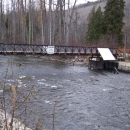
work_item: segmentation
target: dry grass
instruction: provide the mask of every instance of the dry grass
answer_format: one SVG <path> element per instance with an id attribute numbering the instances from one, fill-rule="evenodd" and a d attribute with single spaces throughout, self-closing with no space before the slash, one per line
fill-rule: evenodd
<path id="1" fill-rule="evenodd" d="M 126 53 L 129 53 L 130 55 L 130 47 L 128 48 L 126 48 Z M 124 48 L 117 48 L 123 53 L 124 52 Z"/>

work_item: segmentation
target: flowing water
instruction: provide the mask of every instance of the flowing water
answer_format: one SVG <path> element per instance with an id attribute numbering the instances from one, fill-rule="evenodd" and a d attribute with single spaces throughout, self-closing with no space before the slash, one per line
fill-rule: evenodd
<path id="1" fill-rule="evenodd" d="M 115 74 L 110 72 L 102 71 L 94 71 L 88 70 L 88 68 L 84 66 L 75 66 L 61 62 L 42 59 L 32 57 L 24 56 L 4 56 L 0 55 L 0 77 L 1 81 L 5 80 L 6 70 L 8 66 L 8 75 L 6 81 L 11 84 L 16 78 L 18 82 L 18 87 L 21 88 L 31 89 L 31 85 L 35 87 L 33 88 L 36 92 L 35 101 L 31 101 L 29 105 L 29 109 L 35 110 L 35 114 L 33 113 L 31 117 L 31 111 L 29 117 L 24 113 L 23 115 L 27 117 L 29 126 L 34 130 L 34 125 L 37 125 L 32 122 L 38 118 L 41 126 L 42 126 L 41 130 L 52 130 L 54 124 L 54 130 L 130 130 L 130 75 L 125 73 Z M 23 80 L 18 80 L 19 76 Z M 19 70 L 19 62 L 21 66 Z M 11 64 L 11 60 L 13 63 Z M 0 93 L 2 93 L 1 89 Z"/>

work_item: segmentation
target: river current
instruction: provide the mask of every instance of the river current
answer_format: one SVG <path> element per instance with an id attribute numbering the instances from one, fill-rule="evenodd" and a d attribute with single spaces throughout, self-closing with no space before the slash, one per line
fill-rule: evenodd
<path id="1" fill-rule="evenodd" d="M 1 82 L 6 80 L 10 84 L 17 79 L 18 82 L 18 87 L 20 88 L 24 87 L 27 90 L 33 86 L 36 93 L 35 98 L 32 99 L 29 104 L 29 108 L 30 113 L 29 118 L 24 112 L 23 115 L 28 119 L 26 124 L 34 130 L 36 123 L 32 123 L 38 119 L 39 119 L 39 126 L 43 126 L 39 130 L 52 130 L 52 126 L 56 130 L 130 130 L 130 75 L 126 73 L 113 74 L 113 73 L 105 71 L 95 71 L 89 70 L 86 66 L 82 66 L 67 64 L 63 62 L 47 60 L 33 57 L 29 56 L 4 56 L 0 55 L 0 78 Z M 8 69 L 8 75 L 6 79 L 5 78 L 7 67 Z M 2 93 L 2 89 L 1 87 L 0 93 Z M 35 113 L 32 111 L 35 110 Z M 22 80 L 18 80 L 20 78 Z M 32 100 L 35 99 L 35 101 Z"/>

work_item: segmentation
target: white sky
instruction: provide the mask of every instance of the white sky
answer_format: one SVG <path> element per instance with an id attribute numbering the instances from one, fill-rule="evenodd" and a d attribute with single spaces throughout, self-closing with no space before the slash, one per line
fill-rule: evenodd
<path id="1" fill-rule="evenodd" d="M 77 0 L 77 2 L 75 3 L 80 4 L 87 3 L 88 1 L 93 2 L 94 1 L 98 1 L 96 0 Z M 74 1 L 76 0 L 71 0 Z"/>

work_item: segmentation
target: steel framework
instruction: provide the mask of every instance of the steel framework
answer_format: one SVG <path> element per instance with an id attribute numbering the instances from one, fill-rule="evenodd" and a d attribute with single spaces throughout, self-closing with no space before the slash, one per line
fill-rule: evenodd
<path id="1" fill-rule="evenodd" d="M 0 43 L 0 53 L 3 54 L 47 54 L 47 51 L 48 45 L 42 45 L 26 44 L 10 44 Z M 76 54 L 91 55 L 89 54 L 95 55 L 99 55 L 97 48 L 98 47 L 90 47 L 74 46 L 54 46 L 54 54 Z M 118 55 L 118 51 L 117 48 L 109 48 L 114 56 L 117 56 Z"/>

